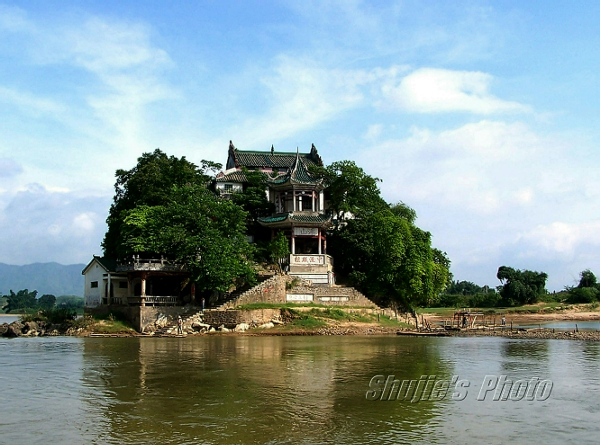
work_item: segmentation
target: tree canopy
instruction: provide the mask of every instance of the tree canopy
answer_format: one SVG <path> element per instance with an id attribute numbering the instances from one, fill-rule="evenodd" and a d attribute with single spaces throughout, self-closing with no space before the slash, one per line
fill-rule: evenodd
<path id="1" fill-rule="evenodd" d="M 325 167 L 311 167 L 311 171 L 315 176 L 323 178 L 328 187 L 327 192 L 329 199 L 329 206 L 336 219 L 340 221 L 349 218 L 362 211 L 371 212 L 390 208 L 380 195 L 378 184 L 381 180 L 368 175 L 352 161 L 345 160 L 333 163 Z"/>
<path id="2" fill-rule="evenodd" d="M 107 220 L 108 229 L 102 244 L 105 256 L 114 259 L 121 259 L 123 252 L 121 248 L 123 241 L 121 234 L 121 227 L 125 218 L 124 213 L 140 206 L 152 207 L 165 205 L 178 198 L 172 194 L 178 187 L 189 186 L 205 187 L 211 179 L 211 174 L 221 168 L 221 164 L 214 163 L 209 161 L 202 161 L 201 168 L 188 161 L 185 157 L 179 158 L 165 154 L 159 148 L 151 153 L 145 153 L 139 158 L 136 166 L 129 170 L 116 170 L 115 194 Z"/>
<path id="3" fill-rule="evenodd" d="M 500 293 L 504 304 L 511 306 L 518 304 L 532 304 L 537 302 L 546 291 L 545 286 L 548 277 L 546 273 L 526 270 L 518 270 L 505 266 L 500 266 L 497 273 L 497 278 L 501 281 L 502 285 Z"/>
<path id="4" fill-rule="evenodd" d="M 210 291 L 214 290 L 227 291 L 236 279 L 244 279 L 252 282 L 255 275 L 251 266 L 252 246 L 247 242 L 245 232 L 246 212 L 232 201 L 221 199 L 203 186 L 173 187 L 171 193 L 172 201 L 161 205 L 152 206 L 140 205 L 123 213 L 120 255 L 137 254 L 144 255 L 163 254 L 184 265 L 191 274 L 199 291 Z"/>
<path id="5" fill-rule="evenodd" d="M 314 171 L 327 181 L 330 204 L 335 217 L 335 227 L 328 239 L 328 249 L 335 259 L 337 276 L 347 279 L 367 295 L 381 304 L 390 304 L 411 311 L 417 306 L 425 305 L 437 296 L 446 286 L 450 278 L 450 262 L 445 253 L 431 247 L 431 234 L 419 228 L 414 224 L 416 212 L 404 203 L 390 205 L 381 197 L 378 185 L 379 180 L 368 175 L 352 161 L 340 161 Z"/>
<path id="6" fill-rule="evenodd" d="M 3 309 L 4 309 L 6 313 L 17 313 L 24 310 L 38 307 L 38 301 L 36 297 L 38 292 L 35 290 L 30 293 L 28 289 L 19 290 L 16 294 L 12 289 L 9 294 L 4 296 L 6 303 Z"/>

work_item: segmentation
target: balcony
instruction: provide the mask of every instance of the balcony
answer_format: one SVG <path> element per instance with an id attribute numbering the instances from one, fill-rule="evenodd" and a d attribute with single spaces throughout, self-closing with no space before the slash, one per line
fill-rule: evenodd
<path id="1" fill-rule="evenodd" d="M 147 296 L 143 297 L 143 301 L 141 296 L 136 296 L 134 297 L 127 297 L 127 303 L 132 306 L 142 306 L 142 300 L 145 306 L 174 306 L 178 305 L 178 297 L 174 296 Z"/>
<path id="2" fill-rule="evenodd" d="M 182 264 L 169 260 L 161 256 L 161 258 L 153 258 L 143 259 L 138 256 L 134 256 L 130 261 L 121 263 L 117 265 L 116 270 L 118 272 L 152 271 L 169 272 L 185 272 L 185 268 Z"/>

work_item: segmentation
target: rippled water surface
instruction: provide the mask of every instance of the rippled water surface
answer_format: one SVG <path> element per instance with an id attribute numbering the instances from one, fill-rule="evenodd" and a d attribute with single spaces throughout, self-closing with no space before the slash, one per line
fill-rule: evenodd
<path id="1" fill-rule="evenodd" d="M 516 340 L 495 338 L 299 337 L 201 337 L 181 339 L 157 338 L 36 338 L 0 339 L 0 443 L 182 444 L 327 443 L 335 444 L 463 443 L 598 443 L 600 404 L 600 344 L 559 340 Z M 408 400 L 372 401 L 365 398 L 372 378 L 377 375 L 392 379 L 450 382 L 446 397 L 412 403 Z M 501 375 L 511 381 L 547 380 L 553 384 L 547 400 L 525 400 L 494 400 L 494 391 L 483 391 L 483 400 L 477 400 L 484 386 Z"/>

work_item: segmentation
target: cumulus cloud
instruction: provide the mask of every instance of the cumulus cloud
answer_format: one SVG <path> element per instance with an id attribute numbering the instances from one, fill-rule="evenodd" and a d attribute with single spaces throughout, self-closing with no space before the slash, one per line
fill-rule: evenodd
<path id="1" fill-rule="evenodd" d="M 553 254 L 573 256 L 580 247 L 599 249 L 600 245 L 600 221 L 574 223 L 570 223 L 557 221 L 549 224 L 540 225 L 526 232 L 521 235 L 519 241 L 526 243 L 529 247 L 527 254 L 535 256 Z"/>
<path id="2" fill-rule="evenodd" d="M 381 141 L 361 154 L 356 162 L 372 174 L 383 179 L 381 187 L 385 197 L 390 202 L 403 201 L 415 208 L 419 217 L 418 224 L 434 234 L 434 244 L 450 253 L 456 278 L 479 281 L 483 284 L 494 284 L 497 267 L 503 264 L 519 268 L 546 268 L 553 271 L 552 286 L 559 289 L 565 282 L 565 271 L 575 275 L 585 268 L 600 267 L 600 257 L 591 253 L 600 243 L 600 223 L 589 221 L 600 221 L 600 210 L 590 205 L 590 200 L 598 199 L 600 184 L 585 156 L 576 156 L 579 149 L 583 154 L 587 148 L 579 146 L 579 141 L 571 141 L 556 135 L 542 135 L 524 123 L 485 120 L 438 132 L 425 128 L 414 128 L 407 138 Z M 557 222 L 562 215 L 568 215 L 567 222 Z M 552 270 L 545 260 L 549 258 L 554 261 Z"/>
<path id="3" fill-rule="evenodd" d="M 385 84 L 382 88 L 383 99 L 379 102 L 381 106 L 398 108 L 408 112 L 427 113 L 465 112 L 486 115 L 496 113 L 529 111 L 529 107 L 518 103 L 500 99 L 489 92 L 493 77 L 489 74 L 481 72 L 463 71 L 456 71 L 444 69 L 420 68 L 402 78 L 399 84 Z"/>
<path id="4" fill-rule="evenodd" d="M 39 184 L 30 184 L 26 189 L 14 194 L 7 203 L 0 219 L 0 243 L 3 247 L 0 251 L 0 262 L 15 264 L 55 261 L 67 264 L 78 262 L 86 262 L 92 253 L 100 253 L 100 243 L 106 228 L 104 222 L 109 203 L 109 198 L 100 196 L 86 196 L 80 193 L 68 192 L 54 192 Z"/>

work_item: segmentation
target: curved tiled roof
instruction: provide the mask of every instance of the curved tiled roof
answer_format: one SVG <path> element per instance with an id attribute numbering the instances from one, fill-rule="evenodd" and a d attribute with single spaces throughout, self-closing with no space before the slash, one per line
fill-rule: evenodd
<path id="1" fill-rule="evenodd" d="M 293 222 L 308 224 L 325 225 L 331 222 L 331 216 L 323 214 L 305 214 L 292 212 L 290 213 L 278 214 L 267 217 L 258 218 L 258 222 L 263 225 L 270 225 L 288 222 L 292 223 Z"/>
<path id="2" fill-rule="evenodd" d="M 288 184 L 315 185 L 321 185 L 322 180 L 313 178 L 307 169 L 303 159 L 297 154 L 293 164 L 288 173 L 279 176 L 275 178 L 269 179 L 268 184 L 274 186 L 279 186 Z"/>
<path id="3" fill-rule="evenodd" d="M 247 182 L 247 178 L 245 173 L 242 171 L 237 171 L 237 170 L 232 172 L 223 174 L 222 176 L 217 176 L 215 180 L 217 181 L 215 182 L 230 182 L 243 183 Z"/>

